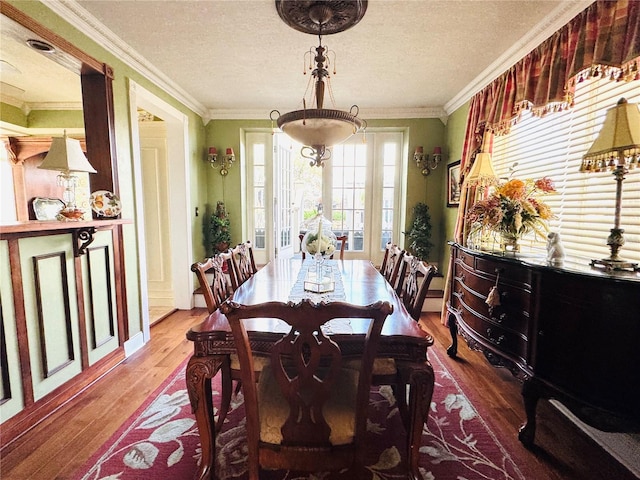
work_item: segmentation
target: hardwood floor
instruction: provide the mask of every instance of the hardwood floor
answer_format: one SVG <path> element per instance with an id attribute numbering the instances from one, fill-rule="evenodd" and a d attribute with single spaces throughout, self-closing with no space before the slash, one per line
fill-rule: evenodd
<path id="1" fill-rule="evenodd" d="M 189 311 L 177 311 L 151 328 L 152 340 L 109 374 L 107 378 L 97 382 L 78 397 L 3 450 L 0 462 L 0 477 L 4 480 L 42 479 L 69 479 L 84 463 L 144 401 L 192 352 L 192 344 L 184 338 L 186 331 L 201 320 L 207 312 L 203 308 Z M 635 478 L 546 402 L 540 402 L 536 447 L 531 451 L 526 450 L 517 441 L 517 429 L 524 417 L 519 384 L 506 370 L 492 368 L 480 353 L 471 351 L 460 341 L 458 361 L 444 356 L 447 368 L 456 373 L 466 385 L 476 387 L 472 394 L 476 403 L 482 400 L 484 409 L 495 412 L 490 418 L 498 433 L 511 437 L 516 448 L 522 449 L 523 457 L 529 459 L 525 469 L 532 472 L 529 480 L 630 480 Z M 438 314 L 423 314 L 422 321 L 435 338 L 435 347 L 442 353 L 449 343 L 448 330 L 440 324 Z"/>

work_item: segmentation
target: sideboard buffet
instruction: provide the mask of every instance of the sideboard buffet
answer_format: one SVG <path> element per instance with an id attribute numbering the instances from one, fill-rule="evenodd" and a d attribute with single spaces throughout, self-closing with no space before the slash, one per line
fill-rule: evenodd
<path id="1" fill-rule="evenodd" d="M 519 439 L 529 446 L 534 442 L 536 423 L 536 406 L 539 398 L 554 398 L 560 401 L 584 422 L 604 431 L 640 431 L 640 272 L 608 272 L 589 266 L 589 260 L 567 258 L 561 266 L 548 266 L 544 256 L 483 252 L 451 243 L 452 274 L 447 302 L 447 318 L 452 338 L 448 353 L 452 357 L 457 356 L 457 333 L 461 334 L 472 348 L 481 350 L 493 365 L 506 367 L 523 382 L 522 392 L 527 419 L 520 431 Z"/>

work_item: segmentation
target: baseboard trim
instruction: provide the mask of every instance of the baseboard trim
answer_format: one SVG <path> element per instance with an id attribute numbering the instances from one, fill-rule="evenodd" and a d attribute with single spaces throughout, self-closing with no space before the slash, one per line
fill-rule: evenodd
<path id="1" fill-rule="evenodd" d="M 144 346 L 145 342 L 144 341 L 144 337 L 142 332 L 138 332 L 137 334 L 132 337 L 124 343 L 124 350 L 125 358 L 127 358 Z"/>

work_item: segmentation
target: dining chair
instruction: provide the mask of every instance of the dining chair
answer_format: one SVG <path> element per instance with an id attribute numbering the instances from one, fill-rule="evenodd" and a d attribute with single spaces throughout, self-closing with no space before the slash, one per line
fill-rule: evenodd
<path id="1" fill-rule="evenodd" d="M 228 299 L 234 290 L 233 284 L 236 284 L 231 251 L 227 251 L 193 264 L 190 269 L 196 274 L 209 314 L 215 312 L 224 301 Z M 233 390 L 233 381 L 240 382 L 240 370 L 237 355 L 233 354 L 221 365 L 222 374 L 221 398 L 216 427 L 216 431 L 220 431 L 225 420 L 230 407 Z M 257 376 L 264 363 L 260 362 L 256 364 Z M 207 274 L 213 278 L 210 283 L 208 279 Z M 240 388 L 239 382 L 235 390 Z"/>
<path id="2" fill-rule="evenodd" d="M 347 235 L 342 235 L 340 236 L 336 236 L 336 241 L 340 242 L 339 253 L 339 258 L 340 260 L 344 260 L 344 256 L 345 248 L 347 243 L 348 237 Z M 333 258 L 333 255 L 330 257 Z"/>
<path id="3" fill-rule="evenodd" d="M 419 321 L 425 299 L 431 282 L 433 278 L 437 273 L 437 267 L 433 265 L 429 265 L 414 256 L 409 254 L 405 254 L 402 259 L 396 287 L 396 293 L 400 297 L 408 312 L 414 320 Z"/>
<path id="4" fill-rule="evenodd" d="M 346 234 L 341 236 L 336 236 L 336 241 L 340 242 L 339 253 L 339 259 L 344 261 L 344 253 L 348 237 Z M 304 234 L 300 234 L 299 237 L 301 243 L 301 247 L 300 249 L 303 261 L 306 257 L 306 253 L 302 249 L 302 241 L 304 237 Z M 328 258 L 333 259 L 334 255 L 332 255 Z"/>
<path id="5" fill-rule="evenodd" d="M 211 313 L 218 309 L 219 305 L 227 299 L 233 291 L 232 282 L 232 278 L 233 274 L 231 262 L 231 252 L 227 251 L 205 259 L 203 262 L 196 262 L 191 265 L 191 271 L 195 273 L 200 285 L 200 289 L 204 297 L 208 312 Z M 211 275 L 211 281 L 210 283 L 207 274 Z"/>
<path id="6" fill-rule="evenodd" d="M 387 243 L 385 250 L 385 258 L 380 271 L 391 286 L 395 289 L 399 271 L 400 269 L 402 259 L 405 254 L 405 250 L 402 249 L 395 244 Z"/>
<path id="7" fill-rule="evenodd" d="M 239 244 L 231 250 L 232 256 L 232 262 L 235 275 L 234 291 L 236 289 L 253 275 L 257 272 L 253 252 L 252 241 L 248 241 Z"/>
<path id="8" fill-rule="evenodd" d="M 364 469 L 366 444 L 365 439 L 371 380 L 372 365 L 378 346 L 383 325 L 393 308 L 389 302 L 379 302 L 364 307 L 342 302 L 313 303 L 309 298 L 298 303 L 270 302 L 253 305 L 240 305 L 229 300 L 220 307 L 230 323 L 240 360 L 246 420 L 249 480 L 259 480 L 260 469 L 283 469 L 310 472 L 336 471 L 356 467 L 356 478 L 361 478 Z M 358 368 L 343 367 L 345 359 L 339 345 L 326 332 L 326 324 L 335 318 L 355 318 L 370 319 L 367 335 L 363 338 L 363 350 Z M 265 367 L 256 383 L 254 363 L 256 357 L 246 331 L 251 327 L 244 323 L 256 319 L 273 318 L 287 322 L 289 330 L 271 346 L 269 365 Z"/>

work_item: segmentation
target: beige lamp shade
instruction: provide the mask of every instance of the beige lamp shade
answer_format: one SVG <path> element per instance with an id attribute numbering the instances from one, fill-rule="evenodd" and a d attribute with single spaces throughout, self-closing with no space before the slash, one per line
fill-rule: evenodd
<path id="1" fill-rule="evenodd" d="M 65 132 L 64 137 L 57 137 L 53 138 L 51 146 L 43 162 L 38 168 L 63 172 L 82 172 L 97 173 L 84 154 L 81 148 L 79 140 L 67 137 Z"/>
<path id="2" fill-rule="evenodd" d="M 477 154 L 474 162 L 464 182 L 465 186 L 487 186 L 496 184 L 498 180 L 492 165 L 491 154 L 483 152 Z"/>
<path id="3" fill-rule="evenodd" d="M 583 157 L 581 172 L 602 171 L 609 167 L 614 167 L 618 165 L 624 165 L 627 161 L 630 168 L 637 164 L 640 153 L 640 109 L 637 104 L 628 103 L 626 99 L 621 97 L 616 106 L 607 111 L 604 123 L 596 139 L 589 150 Z"/>

